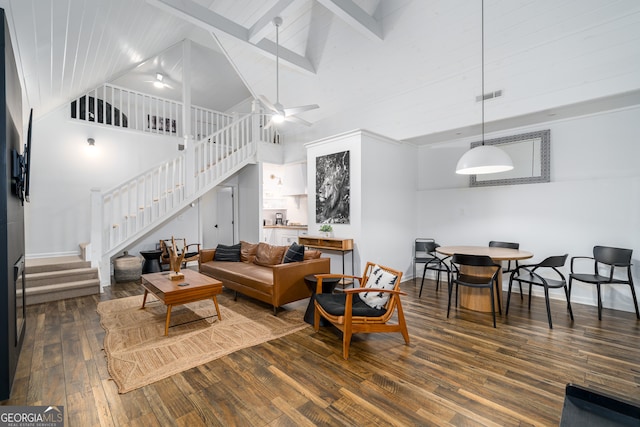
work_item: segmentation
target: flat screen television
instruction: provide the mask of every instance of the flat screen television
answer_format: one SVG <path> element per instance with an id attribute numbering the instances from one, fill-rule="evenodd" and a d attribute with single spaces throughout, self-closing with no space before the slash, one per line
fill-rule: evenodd
<path id="1" fill-rule="evenodd" d="M 27 202 L 31 201 L 29 197 L 30 185 L 30 176 L 31 154 L 32 125 L 33 108 L 31 109 L 28 123 L 27 142 L 25 146 L 24 155 L 23 153 L 24 159 L 24 197 Z"/>
<path id="2" fill-rule="evenodd" d="M 31 109 L 28 124 L 27 141 L 24 146 L 23 154 L 18 153 L 14 148 L 12 151 L 12 176 L 13 180 L 12 187 L 13 193 L 24 203 L 25 199 L 28 203 L 30 200 L 29 191 L 30 193 L 30 175 L 31 153 L 32 124 L 33 114 L 33 109 Z"/>

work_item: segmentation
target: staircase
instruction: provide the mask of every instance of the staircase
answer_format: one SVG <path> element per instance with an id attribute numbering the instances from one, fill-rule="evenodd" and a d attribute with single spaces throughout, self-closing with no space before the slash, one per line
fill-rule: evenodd
<path id="1" fill-rule="evenodd" d="M 78 256 L 67 256 L 63 257 L 32 259 L 26 259 L 25 278 L 26 305 L 31 305 L 81 296 L 96 294 L 100 293 L 100 282 L 97 268 L 92 268 L 90 262 L 84 261 Z"/>
<path id="2" fill-rule="evenodd" d="M 98 267 L 101 287 L 110 286 L 110 259 L 179 213 L 193 202 L 239 171 L 246 165 L 258 161 L 258 142 L 270 142 L 274 140 L 274 129 L 263 126 L 269 117 L 259 111 L 255 102 L 253 112 L 243 117 L 237 117 L 229 124 L 198 140 L 185 143 L 185 150 L 175 157 L 130 179 L 107 191 L 93 190 L 91 196 L 91 238 L 89 256 L 93 267 Z"/>

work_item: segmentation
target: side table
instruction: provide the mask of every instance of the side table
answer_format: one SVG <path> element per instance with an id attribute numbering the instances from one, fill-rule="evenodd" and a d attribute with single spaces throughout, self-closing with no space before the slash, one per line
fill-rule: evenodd
<path id="1" fill-rule="evenodd" d="M 304 279 L 306 285 L 312 293 L 304 317 L 304 321 L 312 325 L 314 324 L 315 306 L 315 297 L 317 286 L 317 279 L 315 275 L 307 275 Z M 323 278 L 322 283 L 322 293 L 332 293 L 340 280 L 339 278 Z M 327 326 L 331 324 L 321 317 L 320 322 L 320 326 Z"/>
<path id="2" fill-rule="evenodd" d="M 161 250 L 149 250 L 147 251 L 140 251 L 140 254 L 144 257 L 144 262 L 142 270 L 142 274 L 161 272 L 162 270 L 160 263 Z"/>

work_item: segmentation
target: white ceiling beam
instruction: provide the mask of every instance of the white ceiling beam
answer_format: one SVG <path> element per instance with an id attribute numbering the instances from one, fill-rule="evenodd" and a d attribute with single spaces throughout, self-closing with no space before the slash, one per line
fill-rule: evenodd
<path id="1" fill-rule="evenodd" d="M 351 0 L 319 0 L 317 1 L 337 16 L 367 37 L 376 41 L 383 40 L 383 31 L 381 23 L 367 13 Z"/>
<path id="2" fill-rule="evenodd" d="M 249 30 L 249 42 L 256 44 L 270 33 L 275 32 L 272 22 L 274 18 L 281 15 L 284 10 L 292 4 L 294 0 L 279 0 L 273 7 L 260 18 L 258 20 Z"/>
<path id="3" fill-rule="evenodd" d="M 253 46 L 275 57 L 276 53 L 276 44 L 264 39 L 258 43 L 251 43 L 249 40 L 249 29 L 246 28 L 198 4 L 191 0 L 145 0 L 150 4 L 166 11 L 208 31 L 214 32 L 221 31 Z M 307 58 L 281 46 L 279 47 L 279 55 L 282 60 L 297 69 L 307 73 L 315 74 L 315 70 L 311 63 Z"/>

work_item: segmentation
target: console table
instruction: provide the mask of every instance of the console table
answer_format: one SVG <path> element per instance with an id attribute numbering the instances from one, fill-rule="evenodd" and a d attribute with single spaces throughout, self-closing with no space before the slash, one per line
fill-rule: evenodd
<path id="1" fill-rule="evenodd" d="M 342 253 L 342 274 L 345 274 L 345 260 L 344 262 L 345 253 L 350 252 L 351 254 L 351 274 L 354 275 L 353 239 L 346 239 L 329 237 L 307 236 L 298 236 L 298 243 L 306 247 L 322 250 L 337 251 Z"/>

